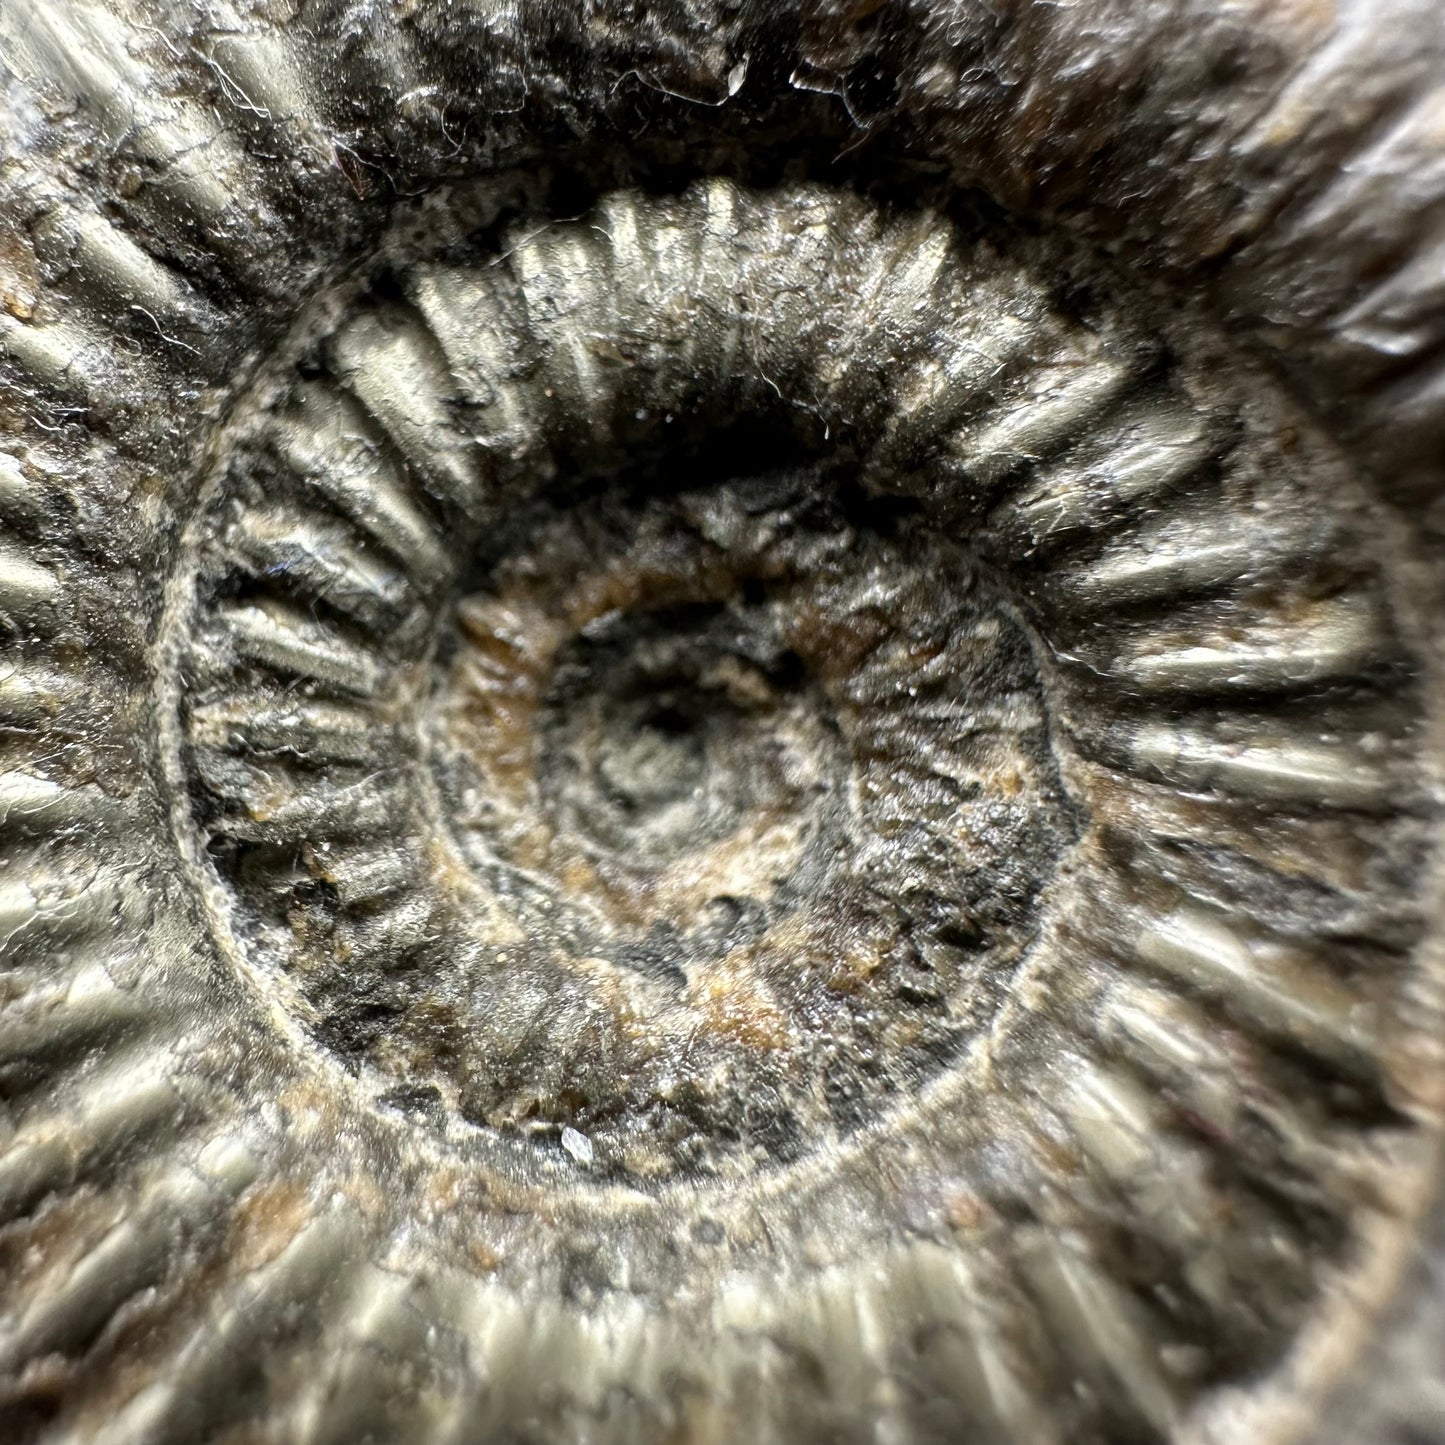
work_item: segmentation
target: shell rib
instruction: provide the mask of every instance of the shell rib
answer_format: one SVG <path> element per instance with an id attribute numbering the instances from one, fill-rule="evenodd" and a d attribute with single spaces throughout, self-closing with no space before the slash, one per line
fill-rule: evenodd
<path id="1" fill-rule="evenodd" d="M 0 1435 L 34 1442 L 997 1441 L 1433 1440 L 1439 1429 L 1441 990 L 1438 895 L 1439 169 L 1432 142 L 1445 38 L 1438 9 L 1397 0 L 1387 16 L 1182 7 L 680 6 L 54 1 L 0 16 L 0 636 Z"/>

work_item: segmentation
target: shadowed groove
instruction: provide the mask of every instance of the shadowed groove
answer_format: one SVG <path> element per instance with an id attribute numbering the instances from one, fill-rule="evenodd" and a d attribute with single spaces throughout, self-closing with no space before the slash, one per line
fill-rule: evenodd
<path id="1" fill-rule="evenodd" d="M 307 1222 L 271 1261 L 257 1269 L 252 1276 L 231 1283 L 210 1303 L 208 1328 L 193 1339 L 165 1373 L 134 1396 L 120 1412 L 99 1426 L 93 1437 L 99 1444 L 176 1445 L 196 1438 L 197 1432 L 217 1429 L 245 1409 L 246 1402 L 224 1388 L 240 1363 L 254 1360 L 255 1346 L 276 1330 L 276 1320 L 290 1313 L 293 1323 L 288 1333 L 299 1337 L 303 1349 L 314 1332 L 316 1311 L 337 1289 L 337 1277 L 358 1244 L 357 1223 L 338 1207 Z"/>
<path id="2" fill-rule="evenodd" d="M 8 1220 L 33 1208 L 41 1200 L 105 1168 L 117 1154 L 134 1149 L 138 1142 L 151 1149 L 180 1133 L 193 1106 L 192 1089 L 172 1072 L 174 1059 L 185 1051 L 188 1041 L 183 1040 L 161 1053 L 143 1043 L 69 1082 L 61 1091 L 62 1107 L 48 1112 L 33 1108 L 24 1114 L 0 1155 L 0 1218 Z"/>
<path id="3" fill-rule="evenodd" d="M 259 1162 L 241 1141 L 219 1136 L 202 1149 L 194 1162 L 174 1161 L 140 1193 L 133 1218 L 121 1219 L 58 1279 L 47 1281 L 0 1326 L 0 1357 L 12 1368 L 54 1352 L 82 1353 L 132 1297 L 158 1284 L 175 1266 L 179 1245 L 216 1232 L 218 1214 L 257 1177 Z"/>

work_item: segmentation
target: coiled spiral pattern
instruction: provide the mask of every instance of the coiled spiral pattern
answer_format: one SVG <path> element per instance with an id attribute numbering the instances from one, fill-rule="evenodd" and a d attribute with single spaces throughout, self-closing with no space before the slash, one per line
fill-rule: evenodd
<path id="1" fill-rule="evenodd" d="M 3 339 L 16 453 L 0 461 L 0 1404 L 26 1439 L 1048 1441 L 1259 1438 L 1309 1421 L 1330 1375 L 1393 1288 L 1432 1187 L 1441 1019 L 1426 892 L 1436 824 L 1435 705 L 1414 541 L 1367 468 L 1195 294 L 1163 293 L 1063 227 L 1029 225 L 953 182 L 827 176 L 799 146 L 795 165 L 749 164 L 675 116 L 659 142 L 526 166 L 535 113 L 458 166 L 418 167 L 381 221 L 322 240 L 261 170 L 265 145 L 295 158 L 291 186 L 327 216 L 379 211 L 365 148 L 348 147 L 315 79 L 320 30 L 236 18 L 201 41 L 78 2 L 1 23 L 29 85 L 131 168 L 113 206 L 16 190 Z M 420 85 L 421 55 L 351 36 L 342 71 L 412 135 L 450 135 L 444 83 Z M 854 121 L 889 89 L 859 74 L 842 90 Z M 39 153 L 31 112 L 12 100 L 8 125 Z M 736 96 L 748 62 L 703 66 Z"/>

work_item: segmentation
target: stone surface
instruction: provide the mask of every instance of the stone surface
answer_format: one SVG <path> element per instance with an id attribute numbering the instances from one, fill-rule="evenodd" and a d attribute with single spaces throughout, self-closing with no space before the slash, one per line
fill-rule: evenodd
<path id="1" fill-rule="evenodd" d="M 357 1440 L 1425 1441 L 1441 1433 L 1439 724 L 1441 84 L 1445 21 L 1437 5 L 606 5 L 24 0 L 0 12 L 0 1121 L 0 1415 L 10 1439 L 46 1441 Z"/>

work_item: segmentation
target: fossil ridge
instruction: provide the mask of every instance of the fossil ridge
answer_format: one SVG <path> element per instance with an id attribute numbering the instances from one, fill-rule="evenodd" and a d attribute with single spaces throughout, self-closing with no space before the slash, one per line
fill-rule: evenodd
<path id="1" fill-rule="evenodd" d="M 17 1440 L 149 1440 L 1432 1440 L 1441 1406 L 1439 733 L 1441 81 L 1445 18 L 1437 5 L 595 4 L 12 2 L 0 10 L 0 938 L 1 1417 Z"/>

